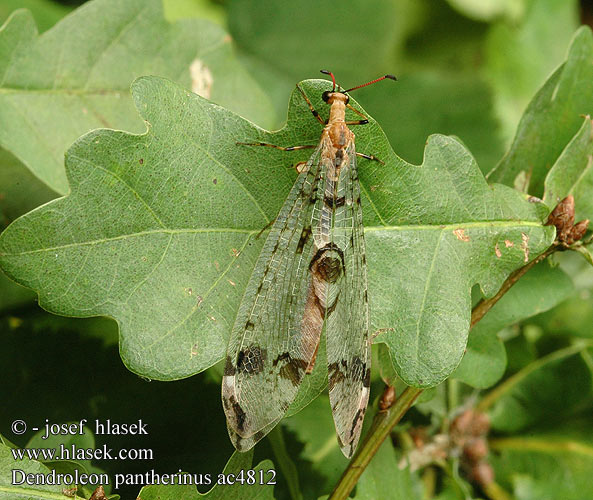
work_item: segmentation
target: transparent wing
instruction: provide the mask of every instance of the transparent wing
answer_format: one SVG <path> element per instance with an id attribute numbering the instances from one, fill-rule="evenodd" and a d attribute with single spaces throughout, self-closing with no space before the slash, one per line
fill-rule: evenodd
<path id="1" fill-rule="evenodd" d="M 326 318 L 327 350 L 330 401 L 335 425 L 342 451 L 347 458 L 351 457 L 358 443 L 369 396 L 371 356 L 368 321 L 369 317 L 368 309 L 365 247 L 360 198 L 360 187 L 358 179 L 354 144 L 352 140 L 346 149 L 343 165 L 337 182 L 335 199 L 341 201 L 335 203 L 331 233 L 331 244 L 342 253 L 344 269 L 343 276 L 332 285 L 337 289 L 332 293 L 336 298 L 333 308 L 328 308 Z"/>
<path id="2" fill-rule="evenodd" d="M 313 364 L 323 324 L 323 315 L 319 308 L 312 307 L 310 296 L 311 283 L 309 265 L 313 251 L 312 226 L 317 225 L 320 199 L 318 192 L 323 175 L 320 145 L 313 154 L 292 188 L 273 225 L 258 259 L 242 300 L 230 337 L 222 385 L 222 400 L 231 439 L 238 449 L 245 451 L 266 435 L 283 416 L 296 395 L 304 374 Z"/>

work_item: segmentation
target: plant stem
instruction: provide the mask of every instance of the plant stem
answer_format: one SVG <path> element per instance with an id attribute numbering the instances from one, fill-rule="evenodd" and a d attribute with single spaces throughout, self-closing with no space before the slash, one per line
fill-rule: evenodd
<path id="1" fill-rule="evenodd" d="M 343 474 L 329 498 L 329 500 L 342 500 L 347 499 L 355 485 L 384 440 L 389 434 L 391 430 L 399 421 L 423 390 L 422 388 L 407 387 L 404 391 L 398 398 L 392 407 L 384 412 L 377 414 L 371 428 L 367 433 L 365 441 L 359 449 Z"/>
<path id="2" fill-rule="evenodd" d="M 473 309 L 471 314 L 470 329 L 500 300 L 521 277 L 526 274 L 529 270 L 555 252 L 561 247 L 556 244 L 552 244 L 547 250 L 525 265 L 511 273 L 499 290 L 493 297 L 480 300 Z"/>

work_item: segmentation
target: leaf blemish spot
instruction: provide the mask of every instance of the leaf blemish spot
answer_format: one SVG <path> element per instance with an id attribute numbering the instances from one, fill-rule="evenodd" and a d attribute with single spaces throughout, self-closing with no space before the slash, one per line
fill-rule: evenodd
<path id="1" fill-rule="evenodd" d="M 522 241 L 521 248 L 524 254 L 524 262 L 528 263 L 529 259 L 529 246 L 528 248 L 529 237 L 526 233 L 521 233 L 522 237 Z"/>
<path id="2" fill-rule="evenodd" d="M 213 181 L 212 181 L 215 186 L 217 183 L 217 179 L 215 178 L 213 178 Z"/>
<path id="3" fill-rule="evenodd" d="M 498 259 L 499 258 L 503 255 L 502 254 L 499 248 L 498 243 L 495 246 L 495 253 Z"/>
<path id="4" fill-rule="evenodd" d="M 459 228 L 455 230 L 454 229 L 453 233 L 457 238 L 459 240 L 465 242 L 469 242 L 470 240 L 469 236 L 465 234 L 465 230 L 461 228 Z"/>

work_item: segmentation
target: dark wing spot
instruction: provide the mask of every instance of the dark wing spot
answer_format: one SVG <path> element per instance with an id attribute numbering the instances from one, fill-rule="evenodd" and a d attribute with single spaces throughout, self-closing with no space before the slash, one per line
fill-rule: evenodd
<path id="1" fill-rule="evenodd" d="M 370 368 L 367 368 L 363 380 L 363 386 L 367 388 L 370 387 L 370 380 L 371 372 Z"/>
<path id="2" fill-rule="evenodd" d="M 307 226 L 303 228 L 297 247 L 297 251 L 296 249 L 297 254 L 301 254 L 303 251 L 305 245 L 309 239 L 312 233 L 311 226 Z"/>
<path id="3" fill-rule="evenodd" d="M 225 363 L 224 372 L 223 371 L 224 376 L 234 376 L 236 372 L 236 370 L 232 360 L 230 356 L 227 356 L 226 359 Z"/>
<path id="4" fill-rule="evenodd" d="M 364 419 L 365 409 L 359 409 L 355 415 L 353 419 L 350 433 L 351 437 L 359 421 L 360 420 Z M 349 444 L 352 444 L 352 441 L 350 441 Z"/>
<path id="5" fill-rule="evenodd" d="M 345 202 L 345 198 L 344 196 L 336 198 L 331 197 L 329 196 L 325 196 L 324 199 L 324 203 L 327 207 L 331 208 L 344 206 Z"/>
<path id="6" fill-rule="evenodd" d="M 304 360 L 300 359 L 292 359 L 289 363 L 282 367 L 280 371 L 280 376 L 291 381 L 295 386 L 299 385 L 302 379 L 304 373 L 308 365 Z"/>
<path id="7" fill-rule="evenodd" d="M 253 330 L 255 325 L 254 324 L 253 322 L 249 321 L 247 321 L 245 327 L 246 330 Z"/>
<path id="8" fill-rule="evenodd" d="M 296 386 L 301 382 L 304 372 L 308 366 L 308 364 L 305 360 L 291 357 L 290 353 L 284 352 L 278 356 L 272 363 L 274 367 L 281 363 L 282 365 L 279 372 L 281 378 L 289 380 Z"/>
<path id="9" fill-rule="evenodd" d="M 274 367 L 278 365 L 279 362 L 284 362 L 282 361 L 290 360 L 290 354 L 287 352 L 285 352 L 281 354 L 274 360 L 273 361 L 273 365 Z"/>
<path id="10" fill-rule="evenodd" d="M 331 283 L 335 283 L 339 279 L 342 274 L 342 263 L 340 259 L 335 257 L 329 256 L 325 256 L 320 259 L 316 266 L 315 271 L 316 275 L 326 282 Z"/>
<path id="11" fill-rule="evenodd" d="M 329 243 L 329 244 L 319 249 L 313 257 L 309 265 L 309 269 L 312 270 L 317 260 L 324 256 L 325 252 L 331 251 L 335 251 L 338 255 L 342 263 L 343 268 L 344 266 L 344 254 L 340 247 L 333 243 Z"/>
<path id="12" fill-rule="evenodd" d="M 231 398 L 232 409 L 235 415 L 236 419 L 237 427 L 236 431 L 243 432 L 244 430 L 245 422 L 246 418 L 246 414 L 234 397 L 233 395 Z"/>
<path id="13" fill-rule="evenodd" d="M 267 356 L 267 351 L 257 346 L 251 346 L 240 351 L 237 360 L 237 369 L 244 374 L 254 375 L 262 372 L 264 368 L 264 362 Z"/>
<path id="14" fill-rule="evenodd" d="M 354 356 L 351 363 L 350 372 L 351 376 L 357 380 L 362 381 L 364 386 L 367 387 L 369 386 L 364 384 L 367 380 L 368 376 L 368 384 L 370 384 L 370 369 L 367 369 L 367 364 L 361 360 L 360 356 Z"/>
<path id="15" fill-rule="evenodd" d="M 338 363 L 332 363 L 328 365 L 329 390 L 331 391 L 334 388 L 336 384 L 343 382 L 345 376 L 340 367 Z"/>

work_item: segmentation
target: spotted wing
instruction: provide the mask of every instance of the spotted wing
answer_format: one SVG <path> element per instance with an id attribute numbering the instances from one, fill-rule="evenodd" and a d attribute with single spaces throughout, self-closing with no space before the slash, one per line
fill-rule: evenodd
<path id="1" fill-rule="evenodd" d="M 271 430 L 282 417 L 295 397 L 305 372 L 312 368 L 323 324 L 323 314 L 316 308 L 312 312 L 309 298 L 311 283 L 309 267 L 313 250 L 312 226 L 317 224 L 320 200 L 318 187 L 322 179 L 321 145 L 315 151 L 298 177 L 269 233 L 244 294 L 230 337 L 222 384 L 222 399 L 230 436 L 237 449 L 244 451 L 250 448 Z"/>
<path id="2" fill-rule="evenodd" d="M 347 146 L 339 177 L 335 188 L 333 218 L 331 233 L 331 244 L 341 253 L 344 269 L 343 274 L 335 284 L 338 288 L 334 293 L 336 298 L 333 310 L 328 309 L 326 318 L 327 352 L 329 383 L 329 394 L 333 417 L 341 449 L 346 457 L 350 458 L 357 446 L 368 401 L 370 388 L 371 343 L 369 339 L 366 258 L 359 185 L 353 139 Z"/>

